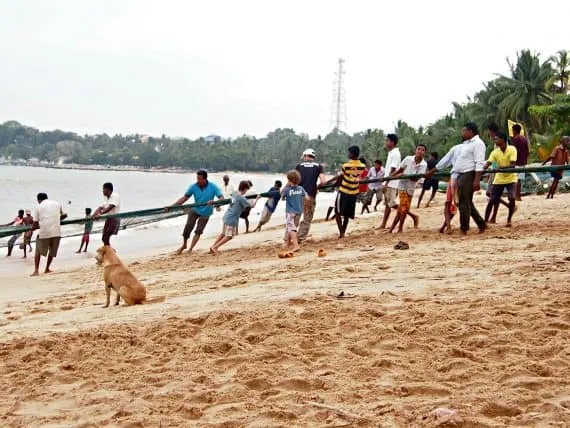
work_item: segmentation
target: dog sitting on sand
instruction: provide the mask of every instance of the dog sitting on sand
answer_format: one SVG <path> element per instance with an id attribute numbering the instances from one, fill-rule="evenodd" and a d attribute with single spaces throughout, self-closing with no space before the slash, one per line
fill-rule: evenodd
<path id="1" fill-rule="evenodd" d="M 109 306 L 110 300 L 111 289 L 114 289 L 117 293 L 115 305 L 119 305 L 121 296 L 127 305 L 142 304 L 146 299 L 146 290 L 144 286 L 120 260 L 117 256 L 115 250 L 110 246 L 102 246 L 97 251 L 95 257 L 99 265 L 103 265 L 104 269 L 104 277 L 106 296 L 106 301 L 105 308 Z"/>

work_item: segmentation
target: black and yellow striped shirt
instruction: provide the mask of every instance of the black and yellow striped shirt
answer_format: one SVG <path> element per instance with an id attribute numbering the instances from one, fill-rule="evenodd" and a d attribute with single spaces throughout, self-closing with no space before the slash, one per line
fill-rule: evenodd
<path id="1" fill-rule="evenodd" d="M 342 177 L 341 184 L 339 188 L 339 191 L 345 194 L 352 195 L 357 195 L 359 192 L 359 186 L 358 181 L 360 176 L 362 172 L 366 168 L 364 164 L 359 161 L 361 160 L 352 160 L 342 165 Z"/>

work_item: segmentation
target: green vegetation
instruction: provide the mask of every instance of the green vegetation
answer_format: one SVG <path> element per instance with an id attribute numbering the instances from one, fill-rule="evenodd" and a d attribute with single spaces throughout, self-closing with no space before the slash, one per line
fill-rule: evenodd
<path id="1" fill-rule="evenodd" d="M 0 125 L 0 154 L 10 160 L 31 160 L 80 164 L 125 165 L 145 167 L 178 167 L 190 169 L 266 171 L 280 172 L 285 171 L 297 163 L 301 152 L 309 146 L 317 150 L 319 159 L 328 165 L 330 170 L 336 169 L 346 158 L 345 149 L 352 144 L 358 144 L 367 160 L 387 158 L 384 146 L 384 130 L 371 129 L 352 135 L 334 131 L 323 138 L 312 139 L 291 129 L 277 129 L 263 138 L 243 136 L 234 139 L 196 140 L 168 138 L 165 134 L 158 138 L 135 135 L 79 135 L 58 130 L 45 132 L 10 121 Z M 422 142 L 428 146 L 428 150 L 444 153 L 452 146 L 460 142 L 462 125 L 468 121 L 475 121 L 482 131 L 493 121 L 506 130 L 508 119 L 523 123 L 531 139 L 531 160 L 535 161 L 548 155 L 552 146 L 565 134 L 570 134 L 570 98 L 569 92 L 570 58 L 568 51 L 560 51 L 554 56 L 544 61 L 536 54 L 525 50 L 518 53 L 515 62 L 507 61 L 511 72 L 484 84 L 482 89 L 465 103 L 453 103 L 453 112 L 443 117 L 426 127 L 413 128 L 403 121 L 398 121 L 395 132 L 400 138 L 400 149 L 404 155 L 411 154 L 416 144 Z"/>

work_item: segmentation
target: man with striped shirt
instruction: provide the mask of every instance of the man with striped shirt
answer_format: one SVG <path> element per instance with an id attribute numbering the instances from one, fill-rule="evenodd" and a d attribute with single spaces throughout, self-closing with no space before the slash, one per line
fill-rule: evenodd
<path id="1" fill-rule="evenodd" d="M 359 177 L 365 169 L 365 165 L 359 160 L 360 150 L 358 146 L 352 146 L 348 148 L 348 155 L 350 160 L 342 165 L 342 172 L 339 178 L 339 189 L 336 201 L 335 212 L 335 216 L 339 232 L 339 238 L 344 238 L 348 224 L 349 219 L 354 219 L 357 196 L 359 192 Z"/>

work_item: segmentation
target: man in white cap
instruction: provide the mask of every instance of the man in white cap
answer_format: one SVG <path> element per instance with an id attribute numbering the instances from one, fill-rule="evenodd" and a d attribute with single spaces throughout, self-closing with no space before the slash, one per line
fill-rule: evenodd
<path id="1" fill-rule="evenodd" d="M 301 180 L 300 184 L 305 190 L 309 199 L 305 199 L 303 217 L 298 230 L 298 241 L 301 242 L 307 239 L 314 213 L 316 204 L 316 197 L 318 184 L 325 184 L 326 178 L 323 172 L 323 167 L 319 163 L 315 162 L 315 151 L 310 148 L 303 151 L 303 162 L 297 165 L 296 170 L 301 174 Z"/>

